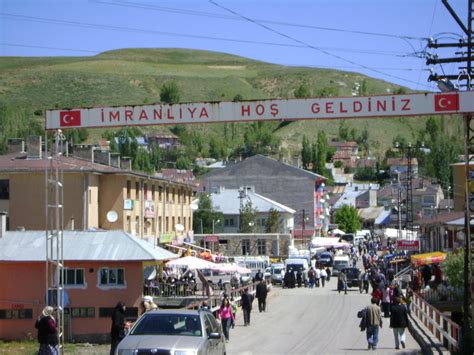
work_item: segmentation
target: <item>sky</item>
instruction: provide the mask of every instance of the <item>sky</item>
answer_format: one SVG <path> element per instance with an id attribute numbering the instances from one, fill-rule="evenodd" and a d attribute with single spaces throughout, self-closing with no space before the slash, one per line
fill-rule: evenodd
<path id="1" fill-rule="evenodd" d="M 436 54 L 442 57 L 452 57 L 456 53 L 454 49 L 444 50 L 427 48 L 427 38 L 437 39 L 441 42 L 456 42 L 463 36 L 463 32 L 439 0 L 200 0 L 154 1 L 150 0 L 0 0 L 0 56 L 92 56 L 105 51 L 123 48 L 189 48 L 222 52 L 282 65 L 330 68 L 360 73 L 418 90 L 437 90 L 435 84 L 427 81 L 431 69 L 436 73 L 459 74 L 458 64 L 426 66 L 426 55 Z M 468 0 L 449 0 L 451 5 L 466 24 Z"/>

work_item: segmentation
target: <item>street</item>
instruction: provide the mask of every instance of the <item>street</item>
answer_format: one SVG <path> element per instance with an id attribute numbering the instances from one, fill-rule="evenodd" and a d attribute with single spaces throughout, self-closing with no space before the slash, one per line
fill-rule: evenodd
<path id="1" fill-rule="evenodd" d="M 325 288 L 319 288 L 283 289 L 279 287 L 273 287 L 269 294 L 268 303 L 268 312 L 258 313 L 258 300 L 254 301 L 250 327 L 243 327 L 242 311 L 238 314 L 235 328 L 231 330 L 230 341 L 227 345 L 227 354 L 355 354 L 368 352 L 365 332 L 361 332 L 358 326 L 360 319 L 356 317 L 357 312 L 370 303 L 370 295 L 360 294 L 358 288 L 349 288 L 348 295 L 340 294 L 336 291 L 336 278 L 332 278 Z M 370 352 L 382 354 L 419 354 L 421 349 L 406 329 L 406 349 L 395 350 L 394 341 L 392 331 L 389 327 L 389 319 L 385 317 L 383 327 L 380 331 L 378 349 Z"/>

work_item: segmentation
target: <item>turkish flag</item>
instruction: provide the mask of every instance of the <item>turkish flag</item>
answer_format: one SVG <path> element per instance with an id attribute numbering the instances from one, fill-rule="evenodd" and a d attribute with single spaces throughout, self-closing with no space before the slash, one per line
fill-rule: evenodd
<path id="1" fill-rule="evenodd" d="M 449 94 L 440 94 L 434 95 L 434 105 L 435 111 L 455 111 L 459 110 L 459 97 L 457 93 L 451 93 Z"/>
<path id="2" fill-rule="evenodd" d="M 60 117 L 60 127 L 71 127 L 80 126 L 81 124 L 81 112 L 79 111 L 62 111 L 59 113 Z"/>

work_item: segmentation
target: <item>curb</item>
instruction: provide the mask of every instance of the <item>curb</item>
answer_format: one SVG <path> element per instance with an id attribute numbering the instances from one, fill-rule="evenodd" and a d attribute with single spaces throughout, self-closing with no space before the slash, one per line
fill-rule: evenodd
<path id="1" fill-rule="evenodd" d="M 435 354 L 446 355 L 451 353 L 436 339 L 432 336 L 427 328 L 416 318 L 411 314 L 408 315 L 410 320 L 408 326 L 410 332 L 413 337 L 419 345 L 423 355 L 431 355 Z"/>

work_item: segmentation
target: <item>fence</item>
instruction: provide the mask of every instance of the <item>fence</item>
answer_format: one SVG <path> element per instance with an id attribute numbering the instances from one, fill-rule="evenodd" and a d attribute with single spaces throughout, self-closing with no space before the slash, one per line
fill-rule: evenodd
<path id="1" fill-rule="evenodd" d="M 414 314 L 425 326 L 436 339 L 440 341 L 441 344 L 450 351 L 454 351 L 458 348 L 458 344 L 460 333 L 460 326 L 455 323 L 450 319 L 445 316 L 439 311 L 431 305 L 426 302 L 419 294 L 415 293 L 413 296 L 413 301 L 411 307 Z"/>

